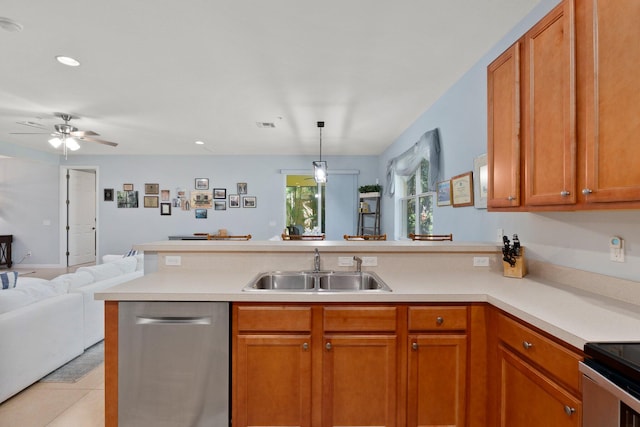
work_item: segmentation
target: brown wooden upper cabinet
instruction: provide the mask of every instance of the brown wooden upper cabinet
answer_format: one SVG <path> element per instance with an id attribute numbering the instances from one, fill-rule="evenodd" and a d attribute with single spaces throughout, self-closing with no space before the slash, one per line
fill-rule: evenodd
<path id="1" fill-rule="evenodd" d="M 636 1 L 606 2 L 599 0 L 564 0 L 488 67 L 488 118 L 489 210 L 568 210 L 622 208 L 640 208 L 640 168 L 635 166 L 640 155 L 640 145 L 635 140 L 640 133 L 640 74 L 636 72 L 640 64 L 640 49 L 635 41 L 640 38 L 640 3 Z M 505 64 L 511 67 L 509 74 L 503 71 Z"/>

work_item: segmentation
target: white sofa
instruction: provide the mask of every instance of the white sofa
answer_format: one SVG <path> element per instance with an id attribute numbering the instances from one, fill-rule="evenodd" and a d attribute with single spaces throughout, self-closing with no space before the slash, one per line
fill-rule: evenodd
<path id="1" fill-rule="evenodd" d="M 65 274 L 49 280 L 19 276 L 14 289 L 0 290 L 0 345 L 2 349 L 2 361 L 0 365 L 0 402 L 7 399 L 62 365 L 83 353 L 84 350 L 104 338 L 104 302 L 94 300 L 94 292 L 143 276 L 143 255 L 124 258 L 118 255 L 103 257 L 103 264 L 78 268 L 75 273 Z"/>

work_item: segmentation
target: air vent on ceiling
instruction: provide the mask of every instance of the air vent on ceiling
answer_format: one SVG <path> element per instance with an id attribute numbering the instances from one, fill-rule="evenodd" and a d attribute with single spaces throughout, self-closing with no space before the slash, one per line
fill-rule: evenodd
<path id="1" fill-rule="evenodd" d="M 260 128 L 274 128 L 276 127 L 274 123 L 272 122 L 256 122 L 257 127 Z"/>

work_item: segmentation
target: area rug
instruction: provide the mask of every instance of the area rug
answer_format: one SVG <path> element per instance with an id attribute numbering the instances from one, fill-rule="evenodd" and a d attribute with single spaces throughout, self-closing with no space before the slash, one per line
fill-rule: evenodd
<path id="1" fill-rule="evenodd" d="M 104 360 L 104 341 L 100 341 L 86 350 L 83 354 L 70 361 L 64 365 L 41 379 L 40 382 L 56 382 L 73 383 L 79 380 L 92 370 L 101 364 Z"/>

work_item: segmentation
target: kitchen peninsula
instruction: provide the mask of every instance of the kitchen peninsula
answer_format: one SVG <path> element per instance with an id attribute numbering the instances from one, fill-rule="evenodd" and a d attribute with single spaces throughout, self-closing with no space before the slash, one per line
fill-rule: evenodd
<path id="1" fill-rule="evenodd" d="M 506 404 L 511 408 L 531 407 L 532 402 L 510 401 L 513 387 L 523 387 L 543 405 L 558 405 L 558 412 L 545 415 L 552 425 L 581 425 L 581 408 L 577 363 L 583 356 L 582 347 L 588 341 L 640 340 L 639 298 L 633 283 L 532 261 L 525 279 L 503 278 L 500 248 L 494 244 L 447 242 L 270 242 L 165 241 L 135 246 L 145 252 L 145 276 L 95 295 L 106 302 L 107 329 L 106 334 L 106 426 L 118 426 L 118 303 L 132 301 L 205 302 L 231 302 L 232 411 L 235 425 L 270 425 L 260 417 L 266 410 L 254 399 L 266 390 L 260 388 L 260 378 L 269 383 L 269 367 L 279 369 L 283 384 L 269 392 L 295 393 L 301 399 L 277 405 L 278 415 L 301 425 L 345 425 L 359 415 L 341 405 L 344 391 L 334 385 L 350 384 L 349 371 L 358 376 L 360 388 L 379 387 L 385 391 L 365 404 L 380 409 L 361 425 L 391 425 L 436 424 L 441 416 L 450 425 L 498 425 L 495 418 Z M 393 292 L 246 292 L 242 290 L 259 272 L 313 270 L 315 248 L 319 250 L 322 270 L 345 271 L 356 267 L 339 265 L 355 255 L 378 265 L 362 268 L 377 273 Z M 437 408 L 422 401 L 430 386 L 442 390 L 442 381 L 455 382 L 444 395 L 450 402 Z M 277 358 L 263 365 L 254 366 L 257 357 L 263 364 L 273 352 L 286 355 L 284 368 L 296 369 L 290 376 L 283 375 Z M 382 381 L 379 374 L 368 375 L 367 356 L 379 361 L 374 370 L 378 374 L 383 365 L 388 374 Z M 489 257 L 489 267 L 474 267 L 474 257 Z M 361 411 L 353 388 L 349 405 Z M 522 350 L 521 342 L 535 343 L 532 351 Z M 412 372 L 428 372 L 427 378 L 413 376 Z M 525 382 L 511 382 L 522 373 Z M 284 421 L 272 419 L 273 425 L 284 425 Z M 354 366 L 349 358 L 356 356 L 360 357 Z M 426 368 L 439 360 L 436 370 Z M 245 380 L 251 371 L 251 387 Z M 497 380 L 503 371 L 510 375 Z M 552 424 L 561 419 L 566 424 Z"/>

